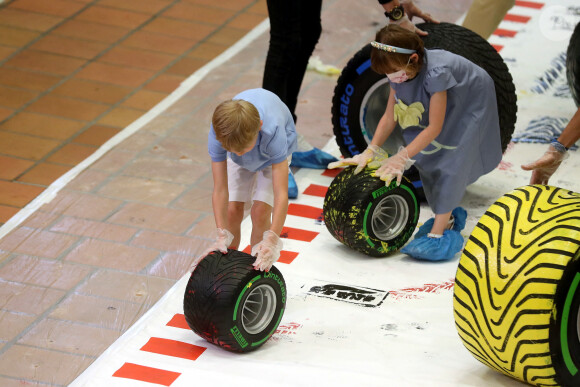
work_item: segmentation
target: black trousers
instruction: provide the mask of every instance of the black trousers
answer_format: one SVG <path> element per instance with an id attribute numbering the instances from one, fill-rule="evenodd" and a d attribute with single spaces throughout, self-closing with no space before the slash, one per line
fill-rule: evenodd
<path id="1" fill-rule="evenodd" d="M 299 93 L 309 59 L 319 39 L 322 30 L 321 21 L 321 10 L 322 0 L 267 0 L 267 4 L 270 22 L 270 41 L 266 60 L 262 87 L 276 94 L 288 107 L 296 121 L 295 111 Z"/>

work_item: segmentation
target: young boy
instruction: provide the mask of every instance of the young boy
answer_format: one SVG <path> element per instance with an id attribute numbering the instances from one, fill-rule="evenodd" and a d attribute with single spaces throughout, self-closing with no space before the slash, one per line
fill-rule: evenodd
<path id="1" fill-rule="evenodd" d="M 288 188 L 289 158 L 296 148 L 296 132 L 293 118 L 287 106 L 273 93 L 264 89 L 250 89 L 240 93 L 232 99 L 220 103 L 215 109 L 208 138 L 208 149 L 212 162 L 212 170 L 214 185 L 212 200 L 217 232 L 216 240 L 199 259 L 214 251 L 227 252 L 228 247 L 238 249 L 240 241 L 240 228 L 244 213 L 244 205 L 252 200 L 251 212 L 252 228 L 251 237 L 252 255 L 256 257 L 254 268 L 268 271 L 279 256 L 283 245 L 279 237 L 282 230 L 288 209 Z"/>

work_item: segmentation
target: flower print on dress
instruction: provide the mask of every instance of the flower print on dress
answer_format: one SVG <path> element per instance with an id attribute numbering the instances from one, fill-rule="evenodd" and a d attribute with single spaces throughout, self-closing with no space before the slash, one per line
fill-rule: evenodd
<path id="1" fill-rule="evenodd" d="M 421 102 L 415 102 L 407 106 L 402 100 L 398 99 L 394 107 L 394 119 L 398 122 L 402 129 L 412 126 L 418 126 L 422 118 L 422 114 L 425 112 L 425 108 Z M 420 126 L 424 128 L 426 126 Z"/>

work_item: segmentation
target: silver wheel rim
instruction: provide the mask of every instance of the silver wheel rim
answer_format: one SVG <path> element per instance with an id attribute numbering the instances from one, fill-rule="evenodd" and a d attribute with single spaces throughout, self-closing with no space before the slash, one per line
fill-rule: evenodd
<path id="1" fill-rule="evenodd" d="M 359 120 L 361 131 L 367 143 L 371 143 L 373 137 L 379 122 L 384 113 L 387 104 L 390 91 L 390 86 L 386 76 L 378 81 L 368 89 L 363 98 L 360 109 Z M 400 127 L 397 125 L 385 143 L 382 148 L 390 154 L 396 154 L 399 147 L 405 145 Z"/>
<path id="2" fill-rule="evenodd" d="M 409 207 L 406 201 L 402 196 L 396 195 L 391 195 L 382 199 L 374 209 L 371 220 L 372 228 L 374 235 L 381 240 L 388 240 L 392 239 L 401 233 L 406 226 L 409 215 Z"/>
<path id="3" fill-rule="evenodd" d="M 257 334 L 264 330 L 270 323 L 274 315 L 276 308 L 276 295 L 273 288 L 270 286 L 265 284 L 263 285 L 259 285 L 253 288 L 244 302 L 242 309 L 242 324 L 245 331 L 250 334 Z"/>

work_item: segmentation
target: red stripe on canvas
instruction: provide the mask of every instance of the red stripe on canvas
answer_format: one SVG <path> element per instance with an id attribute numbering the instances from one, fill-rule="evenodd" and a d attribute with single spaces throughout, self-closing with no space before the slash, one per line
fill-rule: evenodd
<path id="1" fill-rule="evenodd" d="M 148 367 L 130 363 L 126 363 L 112 375 L 115 377 L 130 379 L 166 386 L 170 386 L 181 374 L 176 372 L 168 371 L 156 368 Z"/>
<path id="2" fill-rule="evenodd" d="M 523 23 L 527 23 L 531 18 L 530 16 L 526 16 L 510 14 L 508 12 L 504 18 L 503 20 L 513 22 Z"/>
<path id="3" fill-rule="evenodd" d="M 294 203 L 289 203 L 287 214 L 297 216 L 314 219 L 323 219 L 323 213 L 322 209 L 316 207 L 305 205 Z"/>
<path id="4" fill-rule="evenodd" d="M 140 349 L 143 351 L 191 360 L 196 360 L 207 348 L 179 341 L 155 337 L 153 337 Z"/>
<path id="5" fill-rule="evenodd" d="M 510 30 L 498 28 L 498 29 L 495 30 L 493 34 L 496 35 L 504 37 L 514 37 L 517 33 L 517 31 Z"/>
<path id="6" fill-rule="evenodd" d="M 515 3 L 516 6 L 526 7 L 530 8 L 539 9 L 543 8 L 544 4 L 544 3 L 533 2 L 531 1 L 516 0 Z"/>
<path id="7" fill-rule="evenodd" d="M 277 262 L 281 263 L 288 264 L 292 263 L 294 259 L 298 256 L 298 252 L 289 251 L 285 250 L 281 250 L 280 255 L 280 256 Z M 248 254 L 251 254 L 251 246 L 249 245 L 242 251 Z"/>
<path id="8" fill-rule="evenodd" d="M 175 314 L 171 320 L 166 324 L 167 326 L 185 329 L 190 329 L 188 324 L 187 323 L 183 314 Z"/>
<path id="9" fill-rule="evenodd" d="M 503 45 L 492 44 L 492 47 L 499 53 L 504 47 Z"/>
<path id="10" fill-rule="evenodd" d="M 299 252 L 288 251 L 282 250 L 280 254 L 280 256 L 277 262 L 281 263 L 288 264 L 292 263 L 294 259 L 298 256 Z"/>
<path id="11" fill-rule="evenodd" d="M 320 175 L 333 178 L 337 176 L 343 169 L 344 168 L 338 168 L 336 169 L 327 169 Z"/>
<path id="12" fill-rule="evenodd" d="M 280 237 L 283 238 L 308 242 L 310 242 L 320 233 L 316 232 L 284 226 L 282 230 Z"/>
<path id="13" fill-rule="evenodd" d="M 303 193 L 307 195 L 321 197 L 325 197 L 328 190 L 328 187 L 314 184 L 310 184 L 304 191 Z"/>

